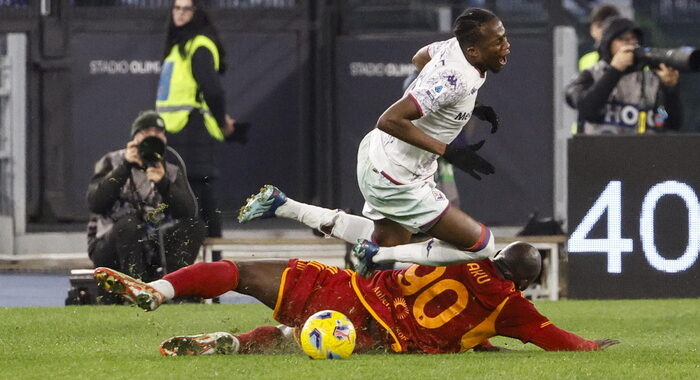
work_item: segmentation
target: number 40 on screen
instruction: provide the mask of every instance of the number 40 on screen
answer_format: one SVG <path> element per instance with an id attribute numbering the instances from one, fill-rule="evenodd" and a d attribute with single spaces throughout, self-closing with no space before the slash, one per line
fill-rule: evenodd
<path id="1" fill-rule="evenodd" d="M 684 183 L 670 180 L 653 185 L 646 194 L 642 202 L 639 220 L 639 234 L 644 254 L 650 265 L 660 271 L 668 273 L 676 273 L 684 271 L 693 266 L 697 259 L 700 249 L 700 204 L 697 196 L 692 187 Z M 568 253 L 591 253 L 598 252 L 607 253 L 607 272 L 612 273 L 622 273 L 622 253 L 633 252 L 633 239 L 622 237 L 622 181 L 610 181 L 571 235 L 568 242 Z M 684 202 L 687 209 L 688 224 L 688 243 L 682 256 L 674 259 L 668 259 L 661 255 L 656 246 L 654 230 L 655 226 L 655 210 L 660 199 L 665 196 L 673 196 L 678 197 Z M 601 239 L 591 239 L 587 237 L 597 222 L 603 218 L 603 214 L 607 214 L 607 238 Z"/>

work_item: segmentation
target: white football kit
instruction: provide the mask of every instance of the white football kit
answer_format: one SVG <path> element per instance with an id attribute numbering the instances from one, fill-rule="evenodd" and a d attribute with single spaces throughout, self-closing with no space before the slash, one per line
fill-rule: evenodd
<path id="1" fill-rule="evenodd" d="M 365 200 L 363 215 L 374 220 L 387 218 L 402 225 L 412 232 L 426 231 L 436 223 L 449 206 L 449 202 L 443 193 L 436 188 L 433 175 L 437 169 L 437 155 L 409 144 L 378 129 L 374 129 L 366 135 L 359 147 L 357 166 L 358 183 Z M 467 61 L 456 38 L 431 44 L 428 49 L 431 59 L 403 95 L 414 101 L 422 116 L 412 123 L 430 136 L 448 144 L 456 138 L 472 115 L 478 91 L 485 81 L 485 75 Z"/>

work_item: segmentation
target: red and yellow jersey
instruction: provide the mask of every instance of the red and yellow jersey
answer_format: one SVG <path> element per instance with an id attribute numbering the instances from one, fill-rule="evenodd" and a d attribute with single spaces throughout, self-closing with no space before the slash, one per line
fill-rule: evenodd
<path id="1" fill-rule="evenodd" d="M 506 336 L 533 343 L 546 350 L 596 350 L 599 344 L 556 327 L 514 288 L 514 284 L 500 277 L 490 260 L 481 261 L 445 267 L 412 266 L 406 270 L 377 272 L 371 279 L 360 278 L 355 272 L 325 265 L 312 261 L 308 262 L 292 259 L 283 273 L 273 314 L 276 320 L 289 326 L 301 327 L 309 316 L 321 310 L 332 309 L 345 314 L 355 325 L 357 332 L 356 351 L 363 351 L 378 344 L 389 344 L 394 351 L 421 351 L 429 353 L 462 352 L 481 344 L 488 347 L 487 339 L 495 335 Z M 389 336 L 384 336 L 371 320 L 375 321 L 385 329 Z"/>
<path id="2" fill-rule="evenodd" d="M 519 339 L 527 343 L 537 333 L 551 324 L 547 318 L 541 315 L 527 299 L 515 288 L 513 283 L 502 278 L 497 272 L 492 261 L 486 260 L 443 267 L 434 267 L 415 265 L 400 271 L 381 271 L 368 280 L 355 275 L 352 280 L 354 290 L 364 305 L 381 326 L 387 329 L 393 340 L 392 349 L 396 351 L 423 351 L 429 353 L 461 352 L 470 349 L 491 337 L 501 335 Z"/>

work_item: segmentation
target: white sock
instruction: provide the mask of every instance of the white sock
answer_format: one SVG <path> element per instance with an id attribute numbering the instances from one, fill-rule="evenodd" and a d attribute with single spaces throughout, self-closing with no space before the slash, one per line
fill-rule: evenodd
<path id="1" fill-rule="evenodd" d="M 166 301 L 174 298 L 175 294 L 174 288 L 170 282 L 166 280 L 160 279 L 147 284 L 152 287 L 159 292 L 164 296 Z"/>
<path id="2" fill-rule="evenodd" d="M 466 251 L 458 249 L 452 245 L 434 238 L 423 242 L 401 245 L 393 247 L 381 247 L 378 252 L 373 258 L 373 262 L 377 263 L 396 262 L 409 262 L 422 265 L 435 266 L 443 266 L 481 260 L 492 256 L 495 252 L 494 236 L 490 234 L 488 243 L 481 249 L 477 251 Z"/>
<path id="3" fill-rule="evenodd" d="M 339 211 L 333 220 L 334 224 L 330 235 L 355 245 L 361 239 L 371 240 L 374 228 L 374 223 L 372 220 L 362 217 L 345 213 L 346 212 Z"/>
<path id="4" fill-rule="evenodd" d="M 275 211 L 275 216 L 296 220 L 312 228 L 319 230 L 321 227 L 331 225 L 333 221 L 333 218 L 338 211 L 311 205 L 299 202 L 292 199 L 288 198 L 286 202 L 277 208 Z"/>
<path id="5" fill-rule="evenodd" d="M 294 339 L 293 334 L 294 328 L 284 325 L 280 324 L 282 325 L 275 326 L 282 332 L 283 337 L 288 340 L 292 340 Z"/>
<path id="6" fill-rule="evenodd" d="M 352 244 L 358 243 L 358 239 L 365 239 L 370 240 L 374 227 L 373 221 L 359 216 L 351 215 L 339 210 L 334 210 L 299 202 L 292 199 L 288 198 L 286 202 L 275 210 L 275 216 L 296 220 L 310 227 L 323 232 L 320 228 L 325 227 L 332 226 L 331 236 L 338 238 Z"/>
<path id="7" fill-rule="evenodd" d="M 232 353 L 230 354 L 236 354 L 239 352 L 240 348 L 240 341 L 235 335 L 231 334 L 230 335 L 232 336 L 233 340 L 232 349 Z"/>

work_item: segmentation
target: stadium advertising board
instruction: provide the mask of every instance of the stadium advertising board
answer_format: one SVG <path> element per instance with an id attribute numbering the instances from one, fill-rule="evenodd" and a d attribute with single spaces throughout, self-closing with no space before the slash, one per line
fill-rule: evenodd
<path id="1" fill-rule="evenodd" d="M 569 257 L 568 288 L 570 298 L 655 298 L 700 296 L 700 148 L 700 135 L 663 135 L 659 136 L 577 136 L 569 141 L 568 227 L 569 231 L 568 247 Z"/>

